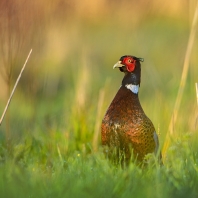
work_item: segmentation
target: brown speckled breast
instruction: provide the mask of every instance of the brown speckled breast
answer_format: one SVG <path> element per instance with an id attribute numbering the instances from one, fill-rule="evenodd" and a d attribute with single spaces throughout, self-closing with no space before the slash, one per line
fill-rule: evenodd
<path id="1" fill-rule="evenodd" d="M 149 118 L 146 116 L 140 104 L 139 100 L 138 95 L 133 93 L 125 87 L 121 86 L 121 87 L 110 105 L 108 109 L 102 122 L 101 131 L 102 144 L 107 146 L 112 149 L 118 149 L 123 152 L 124 152 L 126 159 L 130 159 L 132 154 L 131 149 L 133 150 L 133 155 L 140 161 L 142 161 L 145 155 L 149 153 L 153 153 L 157 151 L 158 147 L 158 139 L 153 125 Z M 111 150 L 107 151 L 111 153 Z"/>

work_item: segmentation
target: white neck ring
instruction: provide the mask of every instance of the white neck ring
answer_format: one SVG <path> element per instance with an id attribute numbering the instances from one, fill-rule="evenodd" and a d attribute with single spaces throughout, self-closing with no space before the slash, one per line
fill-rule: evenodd
<path id="1" fill-rule="evenodd" d="M 137 94 L 139 90 L 139 85 L 127 84 L 126 83 L 125 87 L 130 90 L 135 94 Z"/>

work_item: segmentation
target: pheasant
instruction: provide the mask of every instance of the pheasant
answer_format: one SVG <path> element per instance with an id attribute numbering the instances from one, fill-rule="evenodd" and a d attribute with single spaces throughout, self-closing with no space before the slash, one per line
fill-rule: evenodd
<path id="1" fill-rule="evenodd" d="M 139 162 L 143 162 L 145 155 L 149 153 L 154 153 L 155 155 L 158 153 L 159 145 L 158 137 L 156 131 L 152 122 L 146 115 L 143 110 L 138 97 L 138 92 L 140 87 L 141 75 L 141 66 L 140 62 L 144 62 L 144 59 L 129 55 L 126 55 L 121 57 L 119 61 L 112 68 L 119 68 L 120 72 L 124 72 L 124 77 L 121 86 L 113 100 L 110 105 L 102 121 L 101 132 L 102 145 L 108 146 L 106 152 L 109 157 L 115 154 L 114 151 L 120 156 L 120 154 L 124 154 L 124 159 L 129 161 L 133 155 Z"/>

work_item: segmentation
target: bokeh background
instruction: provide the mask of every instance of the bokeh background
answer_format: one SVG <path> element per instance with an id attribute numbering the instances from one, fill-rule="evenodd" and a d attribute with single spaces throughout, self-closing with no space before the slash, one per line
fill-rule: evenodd
<path id="1" fill-rule="evenodd" d="M 164 159 L 164 166 L 160 166 L 152 155 L 147 155 L 148 163 L 144 170 L 132 162 L 128 167 L 115 166 L 104 157 L 101 146 L 100 135 L 100 125 L 105 112 L 120 86 L 124 74 L 112 68 L 122 55 L 129 54 L 144 58 L 142 65 L 142 76 L 139 97 L 144 110 L 153 123 L 159 136 L 161 148 L 168 143 L 166 136 L 174 110 L 175 103 L 178 93 L 190 33 L 197 0 L 121 0 L 31 0 L 0 0 L 0 115 L 2 114 L 12 89 L 21 69 L 30 50 L 33 50 L 13 97 L 5 118 L 0 127 L 0 197 L 112 197 L 116 198 L 141 197 L 165 198 L 169 197 L 198 197 L 198 132 L 198 110 L 196 98 L 195 84 L 198 80 L 198 33 L 195 34 L 185 86 L 176 122 L 171 125 L 174 135 L 171 140 Z"/>
<path id="2" fill-rule="evenodd" d="M 196 4 L 196 0 L 170 0 L 162 1 L 156 0 L 144 1 L 126 0 L 120 1 L 114 0 L 97 0 L 93 1 L 87 0 L 82 1 L 72 0 L 58 0 L 54 1 L 44 0 L 27 1 L 23 0 L 0 0 L 0 7 L 0 108 L 2 112 L 22 66 L 30 50 L 34 49 L 18 85 L 6 116 L 0 128 L 0 137 L 1 145 L 6 146 L 18 144 L 27 136 L 31 137 L 37 144 L 47 145 L 48 151 L 53 150 L 53 145 L 59 145 L 65 153 L 78 150 L 86 152 L 97 149 L 100 144 L 100 124 L 107 108 L 119 88 L 123 75 L 117 70 L 112 70 L 112 66 L 123 55 L 129 54 L 144 58 L 142 65 L 142 81 L 139 95 L 143 108 L 154 124 L 157 131 L 160 135 L 160 141 L 162 146 L 167 132 L 179 86 L 189 35 Z M 178 135 L 185 134 L 193 135 L 197 131 L 196 120 L 197 102 L 196 104 L 195 84 L 198 80 L 198 61 L 197 57 L 198 45 L 198 38 L 196 33 L 190 60 L 190 67 L 179 114 L 174 130 Z"/>

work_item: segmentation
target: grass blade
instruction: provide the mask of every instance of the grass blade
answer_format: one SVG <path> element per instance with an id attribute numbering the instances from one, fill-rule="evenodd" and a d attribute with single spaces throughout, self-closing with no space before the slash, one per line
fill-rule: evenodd
<path id="1" fill-rule="evenodd" d="M 163 145 L 162 155 L 165 156 L 167 150 L 170 144 L 170 140 L 171 140 L 170 136 L 173 136 L 174 132 L 174 127 L 177 120 L 178 112 L 180 107 L 181 101 L 183 94 L 189 68 L 190 57 L 193 45 L 196 32 L 196 27 L 198 19 L 198 0 L 197 3 L 196 7 L 192 24 L 189 37 L 187 48 L 184 61 L 183 69 L 178 92 L 175 104 L 172 115 L 168 130 L 165 140 L 164 147 Z"/>
<path id="2" fill-rule="evenodd" d="M 30 56 L 32 52 L 32 48 L 29 53 L 23 66 L 17 79 L 12 91 L 10 96 L 8 100 L 2 115 L 0 121 L 0 126 L 2 122 L 8 108 L 11 101 L 12 97 L 14 93 L 18 83 L 24 70 Z"/>

